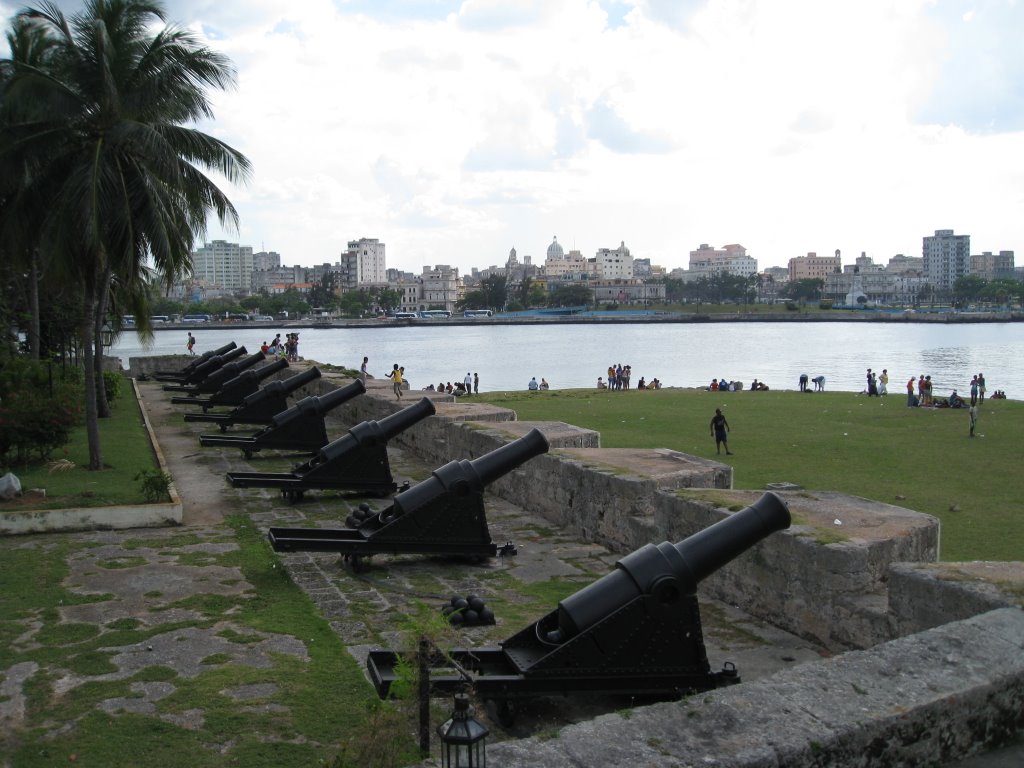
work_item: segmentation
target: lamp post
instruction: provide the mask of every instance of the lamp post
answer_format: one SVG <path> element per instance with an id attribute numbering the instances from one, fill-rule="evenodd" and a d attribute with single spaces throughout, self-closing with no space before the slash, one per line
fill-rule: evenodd
<path id="1" fill-rule="evenodd" d="M 100 330 L 101 344 L 103 348 L 108 348 L 112 347 L 114 334 L 112 329 L 108 322 L 104 322 L 104 323 Z"/>
<path id="2" fill-rule="evenodd" d="M 467 694 L 454 694 L 454 710 L 449 720 L 437 728 L 441 743 L 442 768 L 486 768 L 486 740 L 489 730 L 474 718 Z"/>

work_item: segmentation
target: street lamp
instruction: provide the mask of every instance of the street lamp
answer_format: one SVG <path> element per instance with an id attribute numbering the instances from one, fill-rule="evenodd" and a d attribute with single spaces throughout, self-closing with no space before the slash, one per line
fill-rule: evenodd
<path id="1" fill-rule="evenodd" d="M 113 330 L 107 321 L 104 323 L 100 330 L 100 334 L 101 344 L 103 348 L 109 348 L 113 345 L 114 334 Z"/>
<path id="2" fill-rule="evenodd" d="M 473 717 L 474 712 L 469 702 L 468 694 L 454 694 L 454 710 L 449 720 L 437 728 L 441 743 L 442 768 L 486 768 L 486 740 L 489 730 Z"/>

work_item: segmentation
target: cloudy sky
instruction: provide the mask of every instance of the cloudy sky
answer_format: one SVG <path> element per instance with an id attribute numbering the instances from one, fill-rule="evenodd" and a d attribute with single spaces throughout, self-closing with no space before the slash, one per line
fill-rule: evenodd
<path id="1" fill-rule="evenodd" d="M 468 269 L 503 263 L 511 247 L 541 263 L 552 237 L 586 255 L 624 241 L 633 254 L 669 268 L 684 266 L 698 244 L 742 243 L 763 269 L 811 251 L 851 259 L 863 251 L 883 264 L 895 253 L 921 255 L 921 237 L 941 228 L 971 235 L 972 252 L 1012 249 L 1024 263 L 1024 22 L 1024 0 L 320 0 L 175 0 L 165 3 L 169 19 L 194 30 L 236 63 L 238 90 L 215 95 L 216 120 L 202 127 L 249 155 L 256 171 L 249 186 L 227 189 L 242 216 L 240 233 L 212 227 L 207 235 L 280 252 L 285 264 L 333 263 L 350 238 L 375 237 L 386 243 L 388 266 L 419 272 L 424 265 L 449 264 Z M 5 20 L 26 3 L 0 0 Z M 62 0 L 58 5 L 73 12 L 80 4 Z"/>

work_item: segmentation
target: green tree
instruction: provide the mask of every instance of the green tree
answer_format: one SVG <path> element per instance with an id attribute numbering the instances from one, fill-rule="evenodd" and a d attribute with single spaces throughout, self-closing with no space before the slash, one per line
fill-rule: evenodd
<path id="1" fill-rule="evenodd" d="M 507 277 L 503 275 L 491 275 L 481 281 L 480 291 L 483 293 L 485 301 L 483 308 L 488 308 L 497 311 L 503 310 L 508 300 L 508 286 Z"/>
<path id="2" fill-rule="evenodd" d="M 50 201 L 39 235 L 39 247 L 59 255 L 63 279 L 80 286 L 82 314 L 80 333 L 85 365 L 85 410 L 91 469 L 103 466 L 99 435 L 95 357 L 97 328 L 102 324 L 115 274 L 125 290 L 137 290 L 147 259 L 168 284 L 188 270 L 195 237 L 205 232 L 208 213 L 214 212 L 223 224 L 237 226 L 237 213 L 226 196 L 202 171 L 214 170 L 232 182 L 246 179 L 250 171 L 249 160 L 230 146 L 188 125 L 213 116 L 206 88 L 227 88 L 234 83 L 234 71 L 227 58 L 200 45 L 191 32 L 172 26 L 154 27 L 166 21 L 161 4 L 139 0 L 89 0 L 81 12 L 68 19 L 53 2 L 21 11 L 14 22 L 32 24 L 54 45 L 53 57 L 37 65 L 11 60 L 5 84 L 0 164 L 17 163 L 32 170 L 22 177 L 21 194 L 45 192 Z"/>
<path id="3" fill-rule="evenodd" d="M 813 278 L 805 278 L 796 281 L 792 281 L 788 283 L 784 291 L 785 297 L 795 300 L 818 300 L 824 287 L 824 280 Z"/>
<path id="4" fill-rule="evenodd" d="M 551 293 L 549 300 L 549 305 L 555 307 L 590 306 L 594 301 L 593 292 L 588 286 L 580 284 L 561 285 L 556 290 Z"/>

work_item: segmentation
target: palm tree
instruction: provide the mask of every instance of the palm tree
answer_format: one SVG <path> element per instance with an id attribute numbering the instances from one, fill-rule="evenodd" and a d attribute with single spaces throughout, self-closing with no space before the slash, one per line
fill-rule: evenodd
<path id="1" fill-rule="evenodd" d="M 50 1 L 18 13 L 17 22 L 35 25 L 56 46 L 53 58 L 41 67 L 13 60 L 5 94 L 5 107 L 11 111 L 0 148 L 0 162 L 8 153 L 33 169 L 30 186 L 46 190 L 50 200 L 47 217 L 39 233 L 42 243 L 59 256 L 64 279 L 77 281 L 82 293 L 83 320 L 80 335 L 84 350 L 86 422 L 92 470 L 102 468 L 97 417 L 96 337 L 116 275 L 120 286 L 139 286 L 147 259 L 168 283 L 189 270 L 194 238 L 204 233 L 208 214 L 213 211 L 223 223 L 237 227 L 237 212 L 222 191 L 203 172 L 213 170 L 232 182 L 247 179 L 251 169 L 247 158 L 229 146 L 189 125 L 213 114 L 205 89 L 233 86 L 234 70 L 227 58 L 202 46 L 192 34 L 172 25 L 151 34 L 153 24 L 166 22 L 162 4 L 140 0 L 88 0 L 84 10 L 69 19 Z"/>

